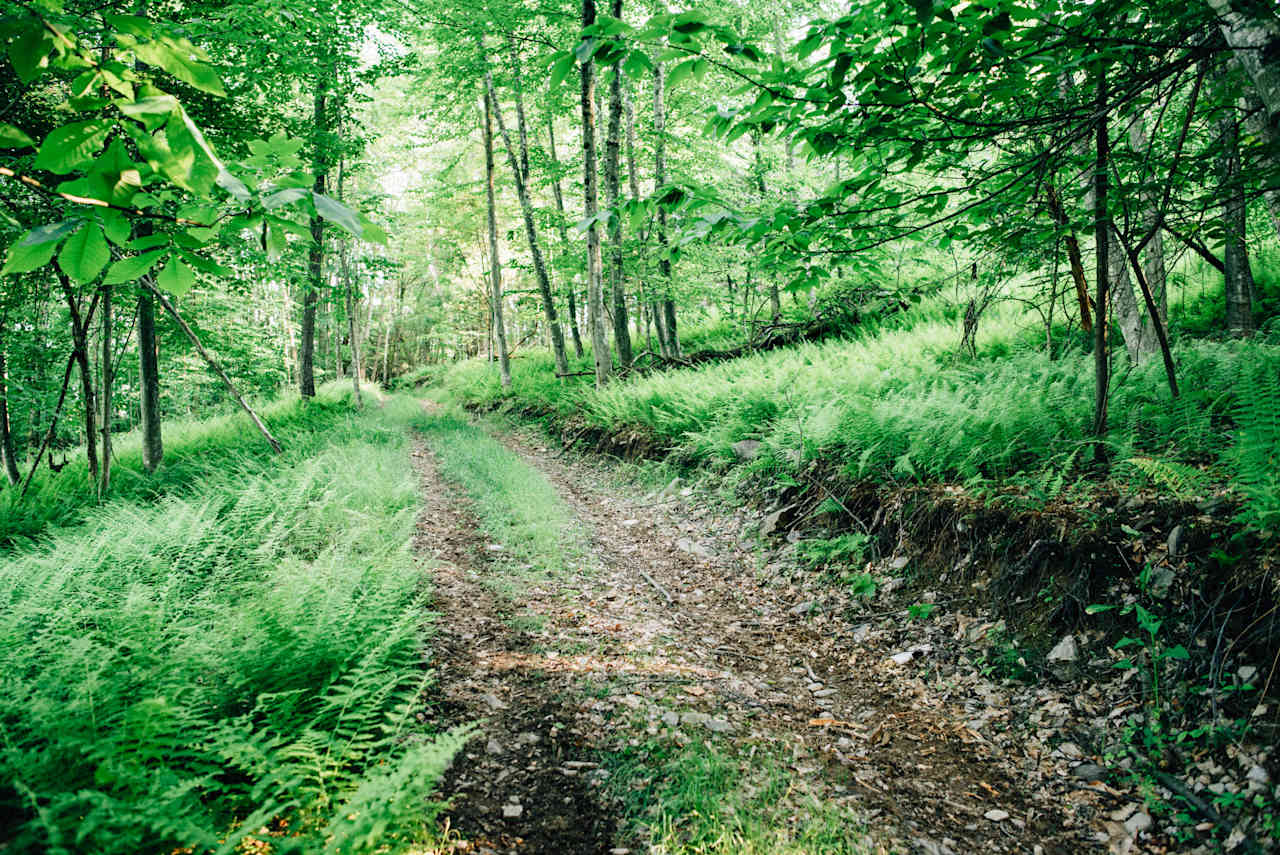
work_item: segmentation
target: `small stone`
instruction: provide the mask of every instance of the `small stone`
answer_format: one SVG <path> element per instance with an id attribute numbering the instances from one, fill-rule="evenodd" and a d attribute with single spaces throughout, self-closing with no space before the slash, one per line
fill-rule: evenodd
<path id="1" fill-rule="evenodd" d="M 1102 767 L 1096 764 L 1088 763 L 1083 763 L 1071 769 L 1071 775 L 1086 781 L 1099 781 L 1104 779 L 1107 771 Z"/>
<path id="2" fill-rule="evenodd" d="M 777 510 L 765 516 L 762 520 L 759 529 L 761 536 L 768 536 L 773 534 L 777 531 L 783 512 L 782 510 Z"/>
<path id="3" fill-rule="evenodd" d="M 763 445 L 760 441 L 751 439 L 745 439 L 733 444 L 731 448 L 740 461 L 748 461 L 758 457 L 762 450 Z"/>
<path id="4" fill-rule="evenodd" d="M 1171 557 L 1180 557 L 1185 550 L 1186 543 L 1185 530 L 1183 525 L 1179 524 L 1172 529 L 1168 536 L 1166 544 L 1168 552 Z"/>
<path id="5" fill-rule="evenodd" d="M 1048 653 L 1046 658 L 1049 663 L 1069 663 L 1076 662 L 1079 657 L 1076 641 L 1073 635 L 1069 634 L 1064 636 Z"/>
<path id="6" fill-rule="evenodd" d="M 681 715 L 681 722 L 686 725 L 697 726 L 703 725 L 710 720 L 711 716 L 705 713 L 697 712 L 686 712 Z"/>
<path id="7" fill-rule="evenodd" d="M 1268 772 L 1260 765 L 1254 764 L 1246 774 L 1246 779 L 1251 782 L 1262 785 L 1267 785 L 1270 781 Z"/>
<path id="8" fill-rule="evenodd" d="M 803 615 L 812 609 L 816 605 L 817 601 L 815 600 L 806 600 L 794 606 L 788 610 L 788 614 L 795 616 Z"/>
<path id="9" fill-rule="evenodd" d="M 674 711 L 667 711 L 662 716 L 663 723 L 670 727 L 676 727 L 680 721 L 680 714 Z"/>
<path id="10" fill-rule="evenodd" d="M 908 564 L 910 559 L 906 556 L 898 556 L 891 561 L 890 565 L 893 570 L 903 570 Z"/>
<path id="11" fill-rule="evenodd" d="M 902 665 L 908 664 L 914 656 L 914 652 L 910 650 L 894 654 L 889 657 L 895 664 Z"/>
<path id="12" fill-rule="evenodd" d="M 486 550 L 492 552 L 501 552 L 506 548 L 502 545 L 496 543 L 486 544 Z"/>
<path id="13" fill-rule="evenodd" d="M 1148 829 L 1152 826 L 1153 820 L 1147 813 L 1139 811 L 1131 816 L 1124 824 L 1125 830 L 1132 836 Z"/>
<path id="14" fill-rule="evenodd" d="M 704 725 L 708 730 L 714 733 L 725 733 L 732 730 L 732 725 L 729 721 L 713 717 L 707 720 Z"/>
<path id="15" fill-rule="evenodd" d="M 1258 667 L 1250 665 L 1246 665 L 1240 667 L 1237 671 L 1237 675 L 1242 683 L 1249 683 L 1253 681 L 1258 672 Z"/>
<path id="16" fill-rule="evenodd" d="M 504 749 L 501 744 L 495 738 L 490 738 L 487 743 L 486 748 L 486 752 L 490 754 L 502 754 Z"/>
<path id="17" fill-rule="evenodd" d="M 494 694 L 490 693 L 487 693 L 481 697 L 484 702 L 490 709 L 495 711 L 503 709 L 507 707 L 507 704 L 502 701 Z"/>
<path id="18" fill-rule="evenodd" d="M 503 817 L 506 819 L 514 819 L 522 817 L 523 813 L 523 806 L 519 804 L 505 804 L 502 809 Z"/>
<path id="19" fill-rule="evenodd" d="M 1000 822 L 1009 818 L 1010 814 L 1006 811 L 997 808 L 988 811 L 983 815 L 987 819 L 994 822 Z"/>
<path id="20" fill-rule="evenodd" d="M 627 519 L 623 520 L 621 524 L 626 527 L 631 527 L 637 525 L 640 521 L 637 519 Z"/>
<path id="21" fill-rule="evenodd" d="M 832 697 L 838 693 L 838 689 L 832 688 L 827 688 L 813 692 L 813 696 L 820 699 Z"/>

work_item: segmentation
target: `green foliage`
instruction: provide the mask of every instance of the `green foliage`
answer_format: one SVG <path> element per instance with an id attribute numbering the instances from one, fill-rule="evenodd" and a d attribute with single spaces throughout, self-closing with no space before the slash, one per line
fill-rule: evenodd
<path id="1" fill-rule="evenodd" d="M 864 552 L 870 539 L 862 533 L 849 533 L 828 539 L 810 539 L 801 541 L 798 546 L 798 554 L 801 561 L 811 567 L 830 567 L 834 565 L 854 565 L 861 564 L 864 558 Z"/>
<path id="2" fill-rule="evenodd" d="M 7 681 L 0 712 L 6 739 L 0 753 L 9 844 L 26 851 L 125 853 L 192 846 L 196 852 L 227 851 L 274 819 L 289 829 L 280 851 L 343 852 L 398 851 L 420 836 L 432 786 L 466 734 L 424 734 L 414 715 L 426 685 L 420 664 L 425 638 L 425 609 L 419 569 L 408 552 L 418 499 L 407 459 L 406 427 L 416 409 L 414 402 L 394 401 L 370 415 L 324 413 L 312 426 L 326 429 L 307 454 L 258 473 L 251 468 L 202 469 L 200 489 L 145 502 L 118 501 L 92 514 L 92 526 L 60 531 L 0 562 L 6 601 L 0 625 L 0 671 Z M 216 424 L 204 448 L 242 441 L 240 433 Z"/>

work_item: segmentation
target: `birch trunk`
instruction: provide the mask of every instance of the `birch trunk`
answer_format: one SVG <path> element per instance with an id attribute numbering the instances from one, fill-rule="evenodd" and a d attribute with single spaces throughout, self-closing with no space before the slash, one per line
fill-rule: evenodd
<path id="1" fill-rule="evenodd" d="M 609 281 L 612 303 L 612 322 L 620 366 L 624 370 L 630 368 L 633 358 L 624 281 L 622 231 L 622 222 L 617 210 L 620 199 L 621 131 L 623 107 L 621 63 L 615 63 L 609 87 L 609 112 L 606 145 L 605 169 L 606 203 L 611 210 L 608 221 L 610 250 Z M 611 15 L 618 20 L 622 15 L 622 0 L 612 0 Z"/>
<path id="2" fill-rule="evenodd" d="M 612 360 L 605 328 L 600 237 L 598 225 L 595 220 L 599 213 L 596 153 L 596 130 L 594 62 L 589 59 L 581 64 L 581 92 L 580 103 L 583 122 L 583 142 L 585 217 L 590 223 L 587 230 L 587 281 L 588 315 L 592 344 L 596 386 L 600 387 L 607 383 L 612 373 Z M 596 21 L 596 8 L 594 0 L 582 0 L 582 23 L 584 28 L 591 26 Z"/>
<path id="3" fill-rule="evenodd" d="M 485 159 L 485 176 L 490 269 L 491 313 L 500 373 L 501 386 L 505 389 L 512 385 L 503 316 L 501 270 L 498 249 L 492 129 L 492 104 L 490 94 L 486 91 L 483 97 L 483 139 Z"/>
<path id="4" fill-rule="evenodd" d="M 554 175 L 552 186 L 554 198 L 558 214 L 558 226 L 560 241 L 560 252 L 567 255 L 569 251 L 565 209 L 560 179 L 559 163 L 557 155 L 554 128 L 554 116 L 548 112 L 548 125 L 549 155 Z M 569 325 L 575 354 L 579 359 L 585 354 L 578 322 L 575 292 L 576 283 L 569 277 L 567 288 L 568 305 L 567 310 Z"/>

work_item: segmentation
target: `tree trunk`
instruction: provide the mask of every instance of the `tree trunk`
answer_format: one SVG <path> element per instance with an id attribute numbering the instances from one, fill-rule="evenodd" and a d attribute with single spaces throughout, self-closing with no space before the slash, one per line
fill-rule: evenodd
<path id="1" fill-rule="evenodd" d="M 1220 28 L 1227 43 L 1233 50 L 1236 58 L 1245 70 L 1257 96 L 1266 108 L 1265 124 L 1275 128 L 1280 121 L 1280 63 L 1275 59 L 1280 48 L 1280 23 L 1262 11 L 1267 4 L 1257 4 L 1261 17 L 1255 17 L 1247 12 L 1239 12 L 1232 8 L 1231 0 L 1208 0 L 1208 4 L 1218 16 Z"/>
<path id="2" fill-rule="evenodd" d="M 18 484 L 21 478 L 17 463 L 11 429 L 7 398 L 7 372 L 4 331 L 5 320 L 0 320 L 0 462 L 3 466 L 7 479 L 12 486 Z"/>
<path id="3" fill-rule="evenodd" d="M 763 162 L 760 144 L 760 132 L 755 132 L 751 134 L 752 141 L 755 178 L 755 189 L 758 195 L 759 203 L 763 207 L 767 193 Z M 769 276 L 769 294 L 772 319 L 775 323 L 779 320 L 781 313 L 780 293 L 775 276 Z"/>
<path id="4" fill-rule="evenodd" d="M 552 348 L 557 374 L 563 376 L 569 374 L 563 331 L 556 311 L 550 279 L 538 236 L 533 208 L 526 182 L 528 157 L 527 150 L 522 150 L 519 163 L 498 102 L 490 71 L 485 76 L 488 96 L 493 105 L 499 131 L 502 137 L 514 179 L 538 286 L 549 329 Z M 522 146 L 527 144 L 527 136 L 522 132 L 520 136 Z"/>
<path id="5" fill-rule="evenodd" d="M 101 403 L 102 467 L 100 485 L 100 493 L 105 496 L 108 492 L 110 485 L 111 455 L 111 426 L 113 371 L 112 358 L 112 286 L 105 283 L 102 287 L 101 348 L 101 366 L 102 384 Z"/>
<path id="6" fill-rule="evenodd" d="M 1108 244 L 1112 225 L 1107 206 L 1109 145 L 1106 108 L 1108 96 L 1105 66 L 1099 70 L 1096 107 L 1097 111 L 1095 145 L 1094 198 L 1096 261 L 1096 291 L 1095 302 L 1096 320 L 1094 330 L 1095 398 L 1093 433 L 1099 440 L 1106 434 L 1109 393 L 1109 359 L 1107 335 L 1109 320 L 1107 305 L 1110 265 Z M 1095 446 L 1095 454 L 1099 460 L 1105 460 L 1107 455 L 1104 444 L 1100 441 Z"/>
<path id="7" fill-rule="evenodd" d="M 163 449 L 159 395 L 158 347 L 156 339 L 154 297 L 145 283 L 139 290 L 137 303 L 140 380 L 140 407 L 142 442 L 142 456 L 144 468 L 151 474 L 158 468 L 163 456 Z"/>
<path id="8" fill-rule="evenodd" d="M 615 344 L 621 369 L 626 370 L 631 366 L 633 358 L 626 297 L 624 285 L 622 223 L 621 217 L 617 210 L 621 198 L 620 189 L 621 142 L 623 105 L 622 86 L 623 72 L 620 62 L 614 65 L 609 87 L 609 112 L 606 142 L 605 172 L 606 204 L 611 210 L 608 222 L 610 251 L 609 279 L 612 304 L 612 320 Z M 612 0 L 611 15 L 618 20 L 622 18 L 622 0 Z"/>
<path id="9" fill-rule="evenodd" d="M 1253 330 L 1252 307 L 1253 281 L 1245 238 L 1247 208 L 1239 153 L 1237 117 L 1231 109 L 1220 121 L 1222 151 L 1220 157 L 1221 193 L 1223 200 L 1223 218 L 1226 235 L 1224 247 L 1224 275 L 1227 331 L 1233 336 L 1249 336 Z"/>
<path id="10" fill-rule="evenodd" d="M 554 131 L 554 114 L 548 111 L 548 121 L 549 155 L 554 175 L 552 186 L 554 198 L 558 214 L 558 225 L 560 241 L 560 253 L 569 254 L 569 244 L 567 231 L 565 205 L 564 205 Z M 576 356 L 580 358 L 585 354 L 578 323 L 575 293 L 575 283 L 572 277 L 566 277 L 568 282 L 568 318 L 572 340 Z"/>
<path id="11" fill-rule="evenodd" d="M 485 159 L 487 214 L 491 287 L 491 316 L 496 339 L 496 348 L 499 365 L 501 386 L 505 389 L 512 385 L 503 314 L 501 271 L 498 249 L 494 176 L 494 164 L 492 130 L 492 105 L 490 93 L 486 91 L 482 99 L 483 121 L 482 131 Z"/>
<path id="12" fill-rule="evenodd" d="M 89 476 L 96 490 L 99 486 L 99 467 L 94 383 L 89 358 L 88 327 L 89 319 L 81 315 L 79 302 L 74 293 L 71 282 L 60 269 L 55 269 L 71 317 L 73 341 L 73 356 L 77 364 L 81 381 L 84 426 L 86 439 L 86 458 Z"/>
<path id="13" fill-rule="evenodd" d="M 676 360 L 681 356 L 677 331 L 675 305 L 671 293 L 672 266 L 669 255 L 666 212 L 659 206 L 657 217 L 657 234 L 659 246 L 659 268 L 663 278 L 663 294 L 660 305 L 655 307 L 655 317 L 662 317 L 658 327 L 660 337 L 665 338 L 664 356 Z M 665 160 L 665 122 L 664 73 L 662 65 L 657 62 L 654 73 L 655 193 L 666 183 Z"/>
<path id="14" fill-rule="evenodd" d="M 590 223 L 587 230 L 587 280 L 588 314 L 592 343 L 596 386 L 600 387 L 607 383 L 612 372 L 612 360 L 605 328 L 599 227 L 595 220 L 598 215 L 598 186 L 596 156 L 595 88 L 594 62 L 589 59 L 581 64 L 581 110 L 583 122 L 583 137 L 585 217 Z M 596 8 L 594 0 L 582 0 L 582 23 L 584 28 L 591 26 L 596 21 Z"/>
<path id="15" fill-rule="evenodd" d="M 303 397 L 314 397 L 316 391 L 314 370 L 316 319 L 318 304 L 324 282 L 323 271 L 324 245 L 324 220 L 317 214 L 313 214 L 310 219 L 311 246 L 308 253 L 308 281 L 304 292 L 299 355 L 300 393 Z M 327 145 L 328 117 L 323 79 L 317 81 L 313 107 L 314 155 L 314 192 L 321 193 L 325 192 L 327 171 L 325 149 Z"/>

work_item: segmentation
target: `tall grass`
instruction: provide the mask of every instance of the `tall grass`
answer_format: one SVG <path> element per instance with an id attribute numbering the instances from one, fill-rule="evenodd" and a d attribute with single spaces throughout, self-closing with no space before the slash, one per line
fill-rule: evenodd
<path id="1" fill-rule="evenodd" d="M 1066 471 L 1088 460 L 1093 392 L 1092 357 L 1080 349 L 1081 338 L 1058 326 L 1053 336 L 1063 349 L 1052 362 L 1043 350 L 1045 331 L 1039 319 L 1012 302 L 997 305 L 982 316 L 976 359 L 959 355 L 960 302 L 936 293 L 909 311 L 879 320 L 847 340 L 804 345 L 699 367 L 649 374 L 597 389 L 585 384 L 561 385 L 538 358 L 528 358 L 516 372 L 511 392 L 500 391 L 495 374 L 482 363 L 461 363 L 443 381 L 450 396 L 469 404 L 491 405 L 499 402 L 578 419 L 607 430 L 644 432 L 684 464 L 734 464 L 733 444 L 746 438 L 763 441 L 766 453 L 752 466 L 787 470 L 818 459 L 865 480 L 946 480 L 1036 478 Z M 1267 379 L 1280 375 L 1280 350 L 1273 331 L 1247 342 L 1197 337 L 1210 327 L 1220 300 L 1207 298 L 1196 284 L 1180 280 L 1171 296 L 1171 315 L 1178 319 L 1175 355 L 1182 393 L 1176 400 L 1168 392 L 1158 359 L 1130 368 L 1117 348 L 1111 399 L 1111 421 L 1104 440 L 1119 465 L 1138 455 L 1216 469 L 1216 479 L 1250 483 L 1257 507 L 1271 484 L 1262 466 L 1280 455 Z M 1269 306 L 1277 289 L 1268 285 L 1262 306 Z M 1138 475 L 1130 466 L 1116 474 Z"/>
<path id="2" fill-rule="evenodd" d="M 163 460 L 155 473 L 146 473 L 142 465 L 141 440 L 137 431 L 113 438 L 112 486 L 106 501 L 151 501 L 163 495 L 198 488 L 206 479 L 231 470 L 247 476 L 305 459 L 326 442 L 323 428 L 348 413 L 347 390 L 338 383 L 321 388 L 319 397 L 305 401 L 292 394 L 262 405 L 258 411 L 285 449 L 283 457 L 275 456 L 243 413 L 237 411 L 202 420 L 170 420 L 162 426 L 165 450 Z M 89 481 L 81 448 L 66 451 L 70 463 L 58 473 L 44 465 L 37 471 L 25 496 L 16 488 L 0 482 L 0 549 L 34 538 L 49 527 L 75 525 L 100 504 L 95 485 Z"/>
<path id="3" fill-rule="evenodd" d="M 461 738 L 423 733 L 414 714 L 427 680 L 421 668 L 429 617 L 420 573 L 408 549 L 417 503 L 404 432 L 417 407 L 394 399 L 379 411 L 357 415 L 335 399 L 325 407 L 295 410 L 294 446 L 312 449 L 270 466 L 251 464 L 207 469 L 199 483 L 153 501 L 117 502 L 87 514 L 86 525 L 52 534 L 0 561 L 0 782 L 0 836 L 10 851 L 67 853 L 228 852 L 269 824 L 277 852 L 395 851 L 420 834 L 431 816 L 430 790 Z M 221 461 L 241 459 L 222 444 L 239 442 L 240 432 L 216 421 L 205 436 L 192 424 L 187 439 Z"/>

